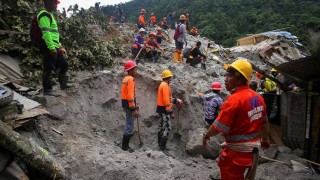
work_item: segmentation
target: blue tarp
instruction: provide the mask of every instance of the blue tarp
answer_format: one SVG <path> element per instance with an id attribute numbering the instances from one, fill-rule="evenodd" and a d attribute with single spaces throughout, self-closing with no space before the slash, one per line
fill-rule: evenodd
<path id="1" fill-rule="evenodd" d="M 272 31 L 268 32 L 262 33 L 263 35 L 268 36 L 279 36 L 284 37 L 288 39 L 297 39 L 297 36 L 295 36 L 290 33 L 286 31 Z"/>

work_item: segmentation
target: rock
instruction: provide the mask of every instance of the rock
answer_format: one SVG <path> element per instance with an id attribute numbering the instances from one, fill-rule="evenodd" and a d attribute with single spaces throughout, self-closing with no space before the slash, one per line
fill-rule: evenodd
<path id="1" fill-rule="evenodd" d="M 294 150 L 293 149 L 292 154 L 298 156 L 299 157 L 303 157 L 304 153 L 304 151 L 298 148 Z"/>
<path id="2" fill-rule="evenodd" d="M 94 131 L 96 131 L 98 126 L 97 124 L 91 124 L 91 129 Z"/>
<path id="3" fill-rule="evenodd" d="M 269 148 L 268 149 L 263 151 L 264 152 L 264 156 L 268 157 L 269 158 L 274 159 L 276 156 L 277 151 L 278 153 L 278 149 L 276 144 L 271 144 Z M 260 149 L 259 153 L 261 151 Z"/>
<path id="4" fill-rule="evenodd" d="M 208 145 L 206 149 L 205 150 L 202 144 L 202 142 L 203 134 L 208 130 L 205 128 L 198 128 L 192 133 L 186 146 L 186 150 L 189 154 L 194 155 L 200 154 L 201 155 L 205 158 L 208 158 L 213 159 L 217 157 L 219 153 L 220 149 L 219 143 L 215 137 L 212 137 L 210 141 L 208 141 Z"/>
<path id="5" fill-rule="evenodd" d="M 214 66 L 209 67 L 206 71 L 206 74 L 213 77 L 218 77 L 219 76 L 218 72 L 219 73 Z"/>
<path id="6" fill-rule="evenodd" d="M 292 151 L 289 147 L 283 146 L 279 146 L 278 149 L 279 152 L 284 153 L 290 154 Z"/>
<path id="7" fill-rule="evenodd" d="M 41 95 L 36 95 L 31 98 L 31 99 L 38 102 L 39 103 L 43 106 L 45 107 L 47 104 L 47 100 L 45 96 Z"/>
<path id="8" fill-rule="evenodd" d="M 63 101 L 62 98 L 58 98 L 50 96 L 44 96 L 46 100 L 47 103 L 45 107 L 47 108 L 47 109 L 52 115 L 61 119 L 65 119 L 66 116 L 67 118 L 68 111 L 66 102 Z"/>

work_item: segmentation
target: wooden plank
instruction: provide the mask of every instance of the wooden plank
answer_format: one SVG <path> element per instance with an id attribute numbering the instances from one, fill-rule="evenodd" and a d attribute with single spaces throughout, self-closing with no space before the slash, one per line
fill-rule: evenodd
<path id="1" fill-rule="evenodd" d="M 284 146 L 284 143 L 282 141 L 282 136 L 278 134 L 281 134 L 281 127 L 278 126 L 271 123 L 269 123 L 269 134 L 273 141 L 278 147 L 280 146 Z"/>

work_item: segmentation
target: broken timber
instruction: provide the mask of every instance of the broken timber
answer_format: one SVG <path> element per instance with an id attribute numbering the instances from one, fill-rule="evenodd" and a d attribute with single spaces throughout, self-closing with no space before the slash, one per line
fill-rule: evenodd
<path id="1" fill-rule="evenodd" d="M 0 146 L 8 151 L 21 158 L 34 169 L 46 176 L 46 179 L 64 179 L 64 169 L 49 156 L 44 153 L 41 149 L 32 144 L 26 139 L 18 133 L 14 131 L 7 125 L 4 122 L 0 121 Z"/>

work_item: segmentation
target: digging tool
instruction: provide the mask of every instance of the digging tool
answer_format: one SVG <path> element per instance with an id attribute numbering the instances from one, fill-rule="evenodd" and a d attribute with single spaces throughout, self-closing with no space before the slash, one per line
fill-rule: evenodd
<path id="1" fill-rule="evenodd" d="M 136 60 L 140 54 L 143 48 L 140 48 L 140 49 L 134 60 L 135 62 Z"/>
<path id="2" fill-rule="evenodd" d="M 143 145 L 143 143 L 141 139 L 140 130 L 139 122 L 139 118 L 135 118 L 137 119 L 137 125 L 138 131 L 139 143 L 140 141 L 139 146 L 142 147 Z"/>
<path id="3" fill-rule="evenodd" d="M 179 116 L 181 107 L 179 107 L 177 117 L 177 122 L 176 126 L 177 130 L 175 134 L 174 135 L 173 140 L 178 143 L 180 143 L 181 139 L 181 134 L 179 132 Z"/>

